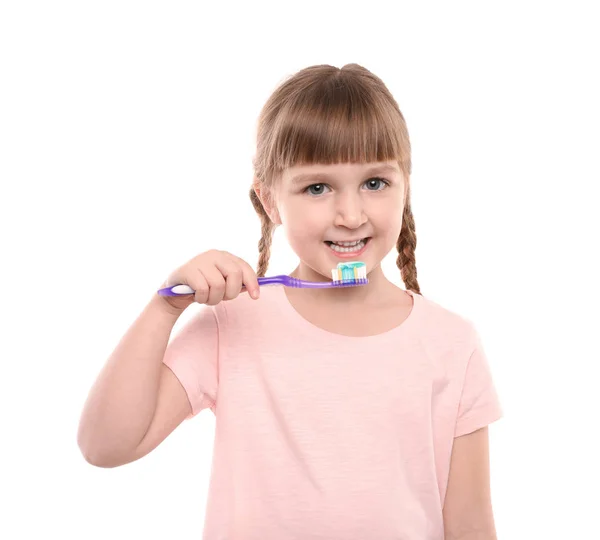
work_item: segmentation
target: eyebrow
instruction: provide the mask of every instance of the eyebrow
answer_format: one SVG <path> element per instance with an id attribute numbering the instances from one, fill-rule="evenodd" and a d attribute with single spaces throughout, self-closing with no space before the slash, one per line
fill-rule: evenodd
<path id="1" fill-rule="evenodd" d="M 334 175 L 323 173 L 305 173 L 303 174 L 299 174 L 293 177 L 291 181 L 294 184 L 302 183 L 308 181 L 321 181 L 334 178 Z M 364 175 L 382 174 L 389 173 L 399 173 L 399 170 L 394 166 L 386 164 L 384 165 L 375 166 L 364 171 Z"/>

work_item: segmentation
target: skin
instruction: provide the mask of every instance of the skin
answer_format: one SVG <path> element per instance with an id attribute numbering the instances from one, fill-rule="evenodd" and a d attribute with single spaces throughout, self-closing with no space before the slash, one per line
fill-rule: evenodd
<path id="1" fill-rule="evenodd" d="M 272 190 L 263 193 L 257 184 L 255 190 L 271 220 L 284 229 L 288 241 L 301 261 L 291 276 L 316 281 L 331 280 L 331 271 L 340 261 L 325 244 L 325 240 L 350 240 L 371 237 L 366 250 L 355 259 L 366 263 L 369 281 L 367 286 L 340 289 L 308 290 L 285 289 L 289 301 L 299 314 L 320 328 L 343 335 L 362 336 L 380 334 L 403 323 L 412 310 L 412 297 L 385 278 L 380 263 L 395 246 L 402 224 L 403 209 L 408 185 L 395 161 L 366 164 L 345 164 L 300 166 L 287 169 Z M 451 540 L 497 540 L 490 493 L 489 440 L 487 427 L 454 439 L 448 486 L 443 512 L 446 539 Z M 329 174 L 327 179 L 293 182 L 297 174 Z M 391 165 L 396 171 L 368 175 L 368 170 L 374 165 Z M 380 181 L 368 182 L 376 176 L 383 178 L 390 184 L 383 186 Z"/>
<path id="2" fill-rule="evenodd" d="M 489 442 L 489 431 L 487 426 L 468 434 L 455 438 L 452 453 L 447 490 L 443 510 L 445 540 L 497 540 L 491 496 Z"/>
<path id="3" fill-rule="evenodd" d="M 255 184 L 255 190 L 273 223 L 283 228 L 290 245 L 301 261 L 291 276 L 312 281 L 327 281 L 331 279 L 331 271 L 340 261 L 359 260 L 366 264 L 369 282 L 366 286 L 337 289 L 284 290 L 291 304 L 306 319 L 326 330 L 336 333 L 354 336 L 374 335 L 390 330 L 404 321 L 412 308 L 412 299 L 409 295 L 386 278 L 381 267 L 381 261 L 395 247 L 402 225 L 402 216 L 408 184 L 395 160 L 363 164 L 344 163 L 328 165 L 314 164 L 287 168 L 272 190 L 263 191 Z M 355 259 L 338 258 L 326 244 L 325 240 L 348 241 L 370 237 L 365 250 Z M 385 172 L 369 173 L 371 168 L 386 165 L 394 169 Z M 297 175 L 322 174 L 323 178 L 308 178 L 297 181 Z M 350 309 L 356 316 L 346 317 Z"/>
<path id="4" fill-rule="evenodd" d="M 330 279 L 330 271 L 340 261 L 325 244 L 323 240 L 349 240 L 371 236 L 367 249 L 357 258 L 367 264 L 369 285 L 340 289 L 316 290 L 285 289 L 291 304 L 306 319 L 325 330 L 351 336 L 375 335 L 395 327 L 404 321 L 412 309 L 412 297 L 385 278 L 380 265 L 383 258 L 394 248 L 400 232 L 407 184 L 394 161 L 381 163 L 395 167 L 395 171 L 377 175 L 388 181 L 390 185 L 382 186 L 378 181 L 366 185 L 375 175 L 366 173 L 372 164 L 343 164 L 294 167 L 286 171 L 273 191 L 263 193 L 257 184 L 255 189 L 272 221 L 284 229 L 290 244 L 301 260 L 292 276 L 317 281 Z M 116 467 L 139 459 L 153 450 L 192 412 L 186 391 L 171 370 L 162 363 L 169 336 L 178 317 L 192 299 L 178 298 L 178 304 L 167 304 L 162 297 L 155 296 L 117 346 L 91 391 L 80 420 L 78 443 L 87 461 L 99 467 Z M 496 540 L 491 502 L 487 427 L 454 440 L 447 493 L 443 510 L 446 540 Z M 245 262 L 227 253 L 212 250 L 194 258 L 173 274 L 174 283 L 178 282 L 178 276 L 188 276 L 196 291 L 196 301 L 216 305 L 220 300 L 237 297 L 243 282 L 257 290 L 254 272 Z M 305 190 L 316 182 L 309 181 L 297 184 L 292 180 L 298 174 L 319 172 L 331 175 L 327 181 L 323 180 L 324 189 Z"/>

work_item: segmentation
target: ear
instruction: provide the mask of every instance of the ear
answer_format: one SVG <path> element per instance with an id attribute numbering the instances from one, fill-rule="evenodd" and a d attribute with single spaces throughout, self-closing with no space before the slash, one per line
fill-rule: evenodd
<path id="1" fill-rule="evenodd" d="M 268 216 L 275 225 L 281 225 L 281 221 L 280 216 L 275 203 L 273 193 L 266 188 L 255 182 L 253 184 L 253 188 L 264 209 Z"/>

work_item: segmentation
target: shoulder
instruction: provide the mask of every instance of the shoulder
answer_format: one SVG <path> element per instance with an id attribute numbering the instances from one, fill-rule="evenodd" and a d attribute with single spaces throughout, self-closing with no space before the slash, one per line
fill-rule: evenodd
<path id="1" fill-rule="evenodd" d="M 428 297 L 414 293 L 414 296 L 419 296 L 416 299 L 419 303 L 424 318 L 431 327 L 435 327 L 439 330 L 444 331 L 453 331 L 472 332 L 474 328 L 474 324 L 471 318 L 460 312 L 449 308 L 434 300 Z"/>
<path id="2" fill-rule="evenodd" d="M 471 318 L 467 317 L 464 313 L 451 309 L 436 301 L 423 295 L 413 293 L 415 300 L 415 305 L 419 311 L 418 318 L 420 332 L 429 344 L 439 345 L 446 349 L 453 348 L 464 350 L 466 354 L 470 354 L 476 346 L 479 338 L 476 326 Z"/>

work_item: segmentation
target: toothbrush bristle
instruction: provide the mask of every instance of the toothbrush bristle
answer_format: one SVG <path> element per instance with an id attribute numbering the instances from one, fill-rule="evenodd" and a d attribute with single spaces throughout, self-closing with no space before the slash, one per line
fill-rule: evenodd
<path id="1" fill-rule="evenodd" d="M 359 262 L 349 262 L 347 263 L 339 263 L 336 269 L 332 269 L 332 278 L 334 285 L 342 287 L 347 286 L 363 285 L 368 283 L 366 267 L 365 263 Z"/>

